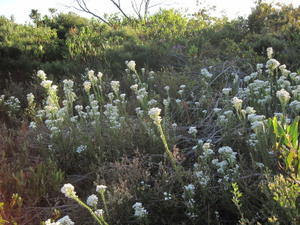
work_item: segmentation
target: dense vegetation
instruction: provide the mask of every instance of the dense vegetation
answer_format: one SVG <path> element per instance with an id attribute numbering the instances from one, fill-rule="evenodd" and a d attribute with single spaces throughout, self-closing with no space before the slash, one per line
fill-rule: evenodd
<path id="1" fill-rule="evenodd" d="M 209 11 L 203 10 L 189 17 L 175 10 L 162 10 L 146 19 L 124 18 L 115 15 L 107 16 L 109 24 L 93 19 L 83 18 L 73 13 L 63 14 L 51 9 L 51 15 L 42 16 L 34 9 L 30 15 L 34 25 L 22 25 L 2 17 L 0 22 L 0 224 L 54 224 L 92 224 L 300 224 L 300 145 L 299 140 L 300 84 L 300 62 L 297 57 L 300 53 L 300 8 L 284 5 L 276 6 L 259 1 L 248 18 L 231 19 L 211 17 Z"/>

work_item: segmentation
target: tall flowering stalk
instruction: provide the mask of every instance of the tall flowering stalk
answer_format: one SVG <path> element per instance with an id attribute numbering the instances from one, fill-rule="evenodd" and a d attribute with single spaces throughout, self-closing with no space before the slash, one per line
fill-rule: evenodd
<path id="1" fill-rule="evenodd" d="M 137 72 L 135 66 L 136 68 L 136 64 L 135 61 L 132 60 L 128 62 L 127 60 L 125 63 L 129 70 L 130 70 L 135 73 L 136 76 L 138 80 L 139 84 L 142 84 L 142 82 Z"/>
<path id="2" fill-rule="evenodd" d="M 160 114 L 162 109 L 155 107 L 149 110 L 148 114 L 153 121 L 154 123 L 157 127 L 160 134 L 160 137 L 164 145 L 165 150 L 169 159 L 171 162 L 173 168 L 178 176 L 181 182 L 180 172 L 172 153 L 169 148 L 168 145 L 165 135 L 162 128 L 161 123 L 162 120 Z"/>
<path id="3" fill-rule="evenodd" d="M 108 215 L 108 210 L 106 202 L 105 196 L 104 194 L 107 188 L 107 186 L 103 185 L 97 185 L 96 189 L 96 193 L 97 192 L 100 194 L 104 207 L 107 217 Z"/>

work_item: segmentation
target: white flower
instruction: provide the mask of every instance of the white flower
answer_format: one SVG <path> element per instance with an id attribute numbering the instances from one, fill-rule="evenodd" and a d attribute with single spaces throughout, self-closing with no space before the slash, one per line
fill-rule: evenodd
<path id="1" fill-rule="evenodd" d="M 255 121 L 251 123 L 251 129 L 252 129 L 256 132 L 257 132 L 261 129 L 264 128 L 264 123 L 261 121 Z"/>
<path id="2" fill-rule="evenodd" d="M 45 221 L 45 225 L 60 225 L 60 223 L 58 222 L 51 222 L 51 219 L 47 219 L 49 220 Z"/>
<path id="3" fill-rule="evenodd" d="M 231 101 L 234 107 L 237 111 L 240 111 L 242 107 L 242 102 L 244 102 L 240 99 L 236 97 L 233 97 Z"/>
<path id="4" fill-rule="evenodd" d="M 96 188 L 96 192 L 101 193 L 101 192 L 105 192 L 105 191 L 107 188 L 107 186 L 103 185 L 97 185 Z"/>
<path id="5" fill-rule="evenodd" d="M 219 108 L 215 108 L 212 110 L 216 113 L 218 113 L 223 109 Z"/>
<path id="6" fill-rule="evenodd" d="M 186 85 L 180 85 L 181 90 L 182 89 L 185 89 L 186 87 Z"/>
<path id="7" fill-rule="evenodd" d="M 112 92 L 108 93 L 107 95 L 110 101 L 112 101 L 114 97 L 114 93 Z"/>
<path id="8" fill-rule="evenodd" d="M 137 99 L 140 101 L 142 101 L 148 94 L 148 93 L 145 88 L 143 88 L 139 89 L 136 93 L 137 95 Z"/>
<path id="9" fill-rule="evenodd" d="M 28 105 L 32 105 L 33 101 L 34 103 L 34 98 L 35 98 L 33 94 L 32 93 L 28 93 L 30 94 L 27 94 L 27 97 Z"/>
<path id="10" fill-rule="evenodd" d="M 65 185 L 61 188 L 61 192 L 68 198 L 73 198 L 77 197 L 76 194 L 75 189 L 74 191 L 74 186 L 72 184 L 68 183 L 69 184 L 63 184 Z"/>
<path id="11" fill-rule="evenodd" d="M 76 105 L 75 108 L 76 111 L 81 112 L 83 110 L 83 106 L 81 105 Z"/>
<path id="12" fill-rule="evenodd" d="M 74 225 L 75 223 L 70 219 L 68 215 L 66 216 L 65 216 L 57 221 L 58 224 L 61 225 Z"/>
<path id="13" fill-rule="evenodd" d="M 296 100 L 292 101 L 289 105 L 294 111 L 299 112 L 300 110 L 300 102 Z"/>
<path id="14" fill-rule="evenodd" d="M 148 101 L 148 105 L 151 106 L 157 104 L 157 101 L 154 99 L 152 99 Z"/>
<path id="15" fill-rule="evenodd" d="M 152 78 L 155 73 L 154 71 L 150 71 L 149 74 L 149 76 L 152 76 Z"/>
<path id="16" fill-rule="evenodd" d="M 178 94 L 182 95 L 183 94 L 183 90 L 180 90 L 179 89 Z"/>
<path id="17" fill-rule="evenodd" d="M 255 163 L 257 167 L 262 168 L 264 167 L 264 164 L 259 162 L 257 162 Z"/>
<path id="18" fill-rule="evenodd" d="M 65 90 L 71 90 L 73 88 L 74 82 L 71 80 L 65 79 L 64 81 L 63 79 L 64 89 Z"/>
<path id="19" fill-rule="evenodd" d="M 205 68 L 203 69 L 201 69 L 201 75 L 202 75 L 207 78 L 211 78 L 212 76 L 212 74 Z"/>
<path id="20" fill-rule="evenodd" d="M 267 55 L 269 59 L 271 59 L 273 55 L 273 48 L 272 47 L 268 47 L 267 50 Z"/>
<path id="21" fill-rule="evenodd" d="M 98 78 L 94 75 L 94 71 L 93 70 L 89 70 L 91 71 L 88 71 L 88 77 L 90 81 L 90 82 L 95 83 L 97 82 Z"/>
<path id="22" fill-rule="evenodd" d="M 181 100 L 179 99 L 177 99 L 175 100 L 177 104 L 181 103 Z"/>
<path id="23" fill-rule="evenodd" d="M 136 65 L 135 61 L 132 60 L 127 63 L 127 67 L 132 71 L 135 71 L 135 67 Z"/>
<path id="24" fill-rule="evenodd" d="M 211 145 L 209 142 L 205 142 L 207 143 L 204 143 L 202 147 L 204 151 L 208 151 L 206 150 L 210 149 Z"/>
<path id="25" fill-rule="evenodd" d="M 77 147 L 76 152 L 79 153 L 80 153 L 86 150 L 87 148 L 87 146 L 85 145 L 81 145 Z"/>
<path id="26" fill-rule="evenodd" d="M 163 105 L 167 107 L 170 103 L 170 99 L 169 98 L 167 99 L 163 99 Z"/>
<path id="27" fill-rule="evenodd" d="M 142 107 L 137 107 L 135 110 L 137 115 L 141 117 L 142 117 L 144 112 L 141 108 Z"/>
<path id="28" fill-rule="evenodd" d="M 42 80 L 46 80 L 47 78 L 47 77 L 44 71 L 43 70 L 39 70 L 37 73 L 37 76 Z"/>
<path id="29" fill-rule="evenodd" d="M 132 90 L 135 92 L 136 92 L 138 88 L 138 84 L 133 84 L 135 85 L 131 85 L 130 88 Z"/>
<path id="30" fill-rule="evenodd" d="M 195 127 L 190 127 L 188 131 L 188 133 L 192 135 L 196 135 L 197 133 L 197 128 Z"/>
<path id="31" fill-rule="evenodd" d="M 101 80 L 103 76 L 104 75 L 100 72 L 98 72 L 97 76 L 99 80 Z"/>
<path id="32" fill-rule="evenodd" d="M 232 90 L 232 88 L 223 88 L 222 91 L 223 94 L 227 96 L 229 95 L 229 94 Z"/>
<path id="33" fill-rule="evenodd" d="M 119 93 L 120 83 L 119 81 L 111 81 L 110 84 L 113 90 L 117 95 L 118 91 Z"/>
<path id="34" fill-rule="evenodd" d="M 125 93 L 121 93 L 123 94 L 120 94 L 120 99 L 121 97 L 122 101 L 125 101 L 126 94 Z"/>
<path id="35" fill-rule="evenodd" d="M 88 197 L 86 203 L 87 201 L 87 205 L 94 207 L 96 207 L 98 202 L 98 197 L 94 194 L 93 194 Z"/>
<path id="36" fill-rule="evenodd" d="M 176 129 L 178 125 L 176 124 L 178 123 L 173 123 L 172 125 L 173 129 Z"/>
<path id="37" fill-rule="evenodd" d="M 282 89 L 281 90 L 276 92 L 276 94 L 277 98 L 281 101 L 279 102 L 284 105 L 288 103 L 290 99 L 290 95 L 286 90 Z"/>
<path id="38" fill-rule="evenodd" d="M 104 213 L 105 212 L 101 209 L 97 209 L 94 213 L 97 215 L 95 216 L 102 217 Z"/>
<path id="39" fill-rule="evenodd" d="M 188 184 L 190 185 L 184 186 L 185 191 L 187 191 L 193 193 L 194 193 L 195 189 L 195 186 L 192 184 Z"/>
<path id="40" fill-rule="evenodd" d="M 152 120 L 153 118 L 153 120 L 157 125 L 160 124 L 161 120 L 162 120 L 160 116 L 161 110 L 160 108 L 156 107 L 152 108 L 151 108 L 148 113 L 148 115 L 149 115 Z"/>
<path id="41" fill-rule="evenodd" d="M 246 107 L 246 113 L 249 114 L 255 114 L 256 112 L 256 110 L 252 107 L 248 107 L 250 106 Z"/>
<path id="42" fill-rule="evenodd" d="M 249 76 L 245 76 L 244 78 L 244 82 L 246 82 L 246 83 L 250 81 L 252 78 Z"/>
<path id="43" fill-rule="evenodd" d="M 256 66 L 257 70 L 259 70 L 263 69 L 264 65 L 262 64 L 257 64 Z"/>
<path id="44" fill-rule="evenodd" d="M 89 81 L 85 81 L 83 84 L 84 88 L 87 93 L 90 91 L 91 87 L 91 82 Z"/>
<path id="45" fill-rule="evenodd" d="M 137 202 L 131 207 L 135 210 L 134 215 L 134 216 L 139 217 L 144 217 L 148 215 L 148 211 L 142 206 L 142 203 L 138 202 Z"/>
<path id="46" fill-rule="evenodd" d="M 170 193 L 164 192 L 163 195 L 164 195 L 164 199 L 165 201 L 170 200 L 172 199 L 172 195 Z"/>
<path id="47" fill-rule="evenodd" d="M 266 64 L 266 66 L 268 69 L 273 70 L 277 68 L 280 64 L 277 60 L 273 59 L 269 59 Z"/>
<path id="48" fill-rule="evenodd" d="M 41 82 L 41 86 L 42 86 L 47 89 L 51 87 L 52 83 L 52 81 L 50 80 L 44 80 Z"/>
<path id="49" fill-rule="evenodd" d="M 170 88 L 169 86 L 165 86 L 164 89 L 168 92 Z"/>
<path id="50" fill-rule="evenodd" d="M 37 126 L 35 122 L 32 121 L 31 123 L 30 121 L 29 128 L 33 129 L 36 129 Z"/>

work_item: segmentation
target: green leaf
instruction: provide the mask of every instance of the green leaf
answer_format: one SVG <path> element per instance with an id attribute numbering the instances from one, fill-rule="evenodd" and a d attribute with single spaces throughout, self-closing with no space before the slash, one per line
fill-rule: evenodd
<path id="1" fill-rule="evenodd" d="M 293 160 L 295 156 L 296 155 L 294 150 L 290 150 L 290 151 L 286 159 L 286 164 L 287 168 L 291 168 L 293 163 Z"/>
<path id="2" fill-rule="evenodd" d="M 295 118 L 291 126 L 288 127 L 290 127 L 289 134 L 291 136 L 291 140 L 293 148 L 296 149 L 298 148 L 298 140 L 299 134 L 298 130 L 299 116 Z"/>

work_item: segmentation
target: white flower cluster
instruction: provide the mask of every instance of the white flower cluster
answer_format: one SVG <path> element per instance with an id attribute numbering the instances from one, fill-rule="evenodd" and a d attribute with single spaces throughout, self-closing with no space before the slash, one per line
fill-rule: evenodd
<path id="1" fill-rule="evenodd" d="M 86 150 L 87 148 L 87 146 L 85 145 L 81 145 L 77 147 L 75 151 L 78 153 L 80 153 Z"/>
<path id="2" fill-rule="evenodd" d="M 67 184 L 63 184 L 65 185 L 61 188 L 61 192 L 68 198 L 77 198 L 77 196 L 73 185 L 69 183 Z"/>
<path id="3" fill-rule="evenodd" d="M 205 68 L 203 69 L 201 69 L 201 76 L 202 74 L 205 78 L 210 79 L 213 75 Z"/>
<path id="4" fill-rule="evenodd" d="M 28 93 L 30 94 L 27 94 L 27 101 L 29 106 L 33 104 L 34 102 L 34 98 L 35 98 L 33 94 L 32 93 Z"/>
<path id="5" fill-rule="evenodd" d="M 93 84 L 96 84 L 98 82 L 98 78 L 99 77 L 95 76 L 95 72 L 93 70 L 89 70 L 91 71 L 87 71 L 89 72 L 87 73 L 89 81 Z"/>
<path id="6" fill-rule="evenodd" d="M 209 175 L 208 175 L 204 172 L 202 170 L 198 170 L 197 172 L 196 168 L 194 173 L 195 175 L 195 176 L 197 179 L 200 185 L 205 186 L 207 186 L 209 184 L 210 180 L 211 180 Z M 195 168 L 195 164 L 194 167 Z"/>
<path id="7" fill-rule="evenodd" d="M 98 209 L 93 212 L 97 215 L 95 216 L 102 217 L 103 217 L 104 213 L 104 210 L 102 209 Z"/>
<path id="8" fill-rule="evenodd" d="M 5 99 L 5 95 L 2 95 L 0 101 L 3 105 L 7 107 L 7 110 L 9 114 L 13 114 L 11 113 L 16 112 L 21 108 L 19 99 L 13 96 L 10 96 L 6 101 Z"/>
<path id="9" fill-rule="evenodd" d="M 280 63 L 275 59 L 269 59 L 266 64 L 266 68 L 267 68 L 271 71 L 272 71 L 279 67 L 280 65 Z"/>
<path id="10" fill-rule="evenodd" d="M 222 92 L 225 96 L 229 96 L 230 92 L 232 92 L 232 88 L 224 88 L 223 87 Z"/>
<path id="11" fill-rule="evenodd" d="M 83 85 L 84 89 L 87 93 L 89 93 L 92 85 L 93 84 L 89 81 L 84 81 Z"/>
<path id="12" fill-rule="evenodd" d="M 93 195 L 88 196 L 86 203 L 87 201 L 87 205 L 92 206 L 94 208 L 96 208 L 98 203 L 98 198 L 95 194 L 91 194 Z"/>
<path id="13" fill-rule="evenodd" d="M 189 128 L 188 133 L 192 135 L 196 135 L 197 133 L 198 132 L 196 127 L 193 126 Z"/>
<path id="14" fill-rule="evenodd" d="M 195 203 L 196 203 L 194 199 L 195 195 L 195 186 L 193 184 L 189 184 L 183 187 L 184 191 L 182 195 L 182 197 L 187 208 L 187 212 L 186 213 L 189 217 L 193 218 L 196 217 L 195 210 Z"/>
<path id="15" fill-rule="evenodd" d="M 107 187 L 108 186 L 102 185 L 97 185 L 96 188 L 96 192 L 100 193 L 104 193 L 106 191 Z"/>
<path id="16" fill-rule="evenodd" d="M 68 217 L 70 216 L 65 216 L 63 217 L 57 221 L 55 222 L 51 222 L 51 219 L 48 219 L 46 222 L 45 220 L 45 225 L 72 225 L 76 224 Z"/>
<path id="17" fill-rule="evenodd" d="M 73 91 L 74 82 L 71 80 L 63 80 L 64 87 L 63 88 L 65 95 L 67 103 L 64 105 L 68 105 L 71 104 L 75 101 L 76 95 Z"/>
<path id="18" fill-rule="evenodd" d="M 138 117 L 143 117 L 144 114 L 144 110 L 141 109 L 141 107 L 137 107 L 135 110 L 136 113 Z"/>
<path id="19" fill-rule="evenodd" d="M 164 195 L 164 199 L 165 201 L 172 200 L 172 195 L 170 193 L 166 192 L 164 192 L 163 195 Z"/>
<path id="20" fill-rule="evenodd" d="M 214 159 L 210 162 L 217 168 L 217 172 L 220 174 L 220 178 L 218 180 L 219 183 L 227 184 L 233 181 L 238 174 L 239 170 L 239 165 L 238 165 L 236 157 L 237 153 L 233 151 L 230 147 L 226 146 L 219 148 L 218 152 L 219 154 L 219 158 Z"/>
<path id="21" fill-rule="evenodd" d="M 148 114 L 152 120 L 153 120 L 156 125 L 159 125 L 161 121 L 162 120 L 160 115 L 161 111 L 161 109 L 156 107 L 152 108 L 151 108 L 148 113 Z"/>
<path id="22" fill-rule="evenodd" d="M 280 101 L 280 102 L 282 105 L 286 105 L 289 101 L 291 97 L 290 96 L 290 95 L 286 90 L 282 89 L 278 91 L 277 90 L 276 95 Z"/>
<path id="23" fill-rule="evenodd" d="M 131 60 L 131 61 L 128 62 L 128 61 L 125 62 L 128 68 L 129 70 L 130 68 L 130 70 L 135 72 L 136 71 L 135 67 L 136 65 L 135 61 Z"/>
<path id="24" fill-rule="evenodd" d="M 132 207 L 134 210 L 134 216 L 141 218 L 142 218 L 148 215 L 148 211 L 142 206 L 142 203 L 138 202 L 136 202 Z"/>
<path id="25" fill-rule="evenodd" d="M 120 128 L 121 126 L 121 122 L 120 122 L 122 119 L 119 114 L 119 108 L 116 106 L 111 104 L 107 104 L 103 106 L 105 107 L 104 115 L 108 118 L 108 119 L 110 123 L 110 128 L 116 129 L 114 128 Z"/>
<path id="26" fill-rule="evenodd" d="M 120 82 L 118 81 L 111 81 L 110 84 L 112 89 L 116 95 L 118 95 L 120 86 Z"/>
<path id="27" fill-rule="evenodd" d="M 237 112 L 238 110 L 238 112 L 242 109 L 242 105 L 243 101 L 240 99 L 236 97 L 232 98 L 232 103 L 233 105 Z"/>
<path id="28" fill-rule="evenodd" d="M 157 100 L 153 99 L 152 99 L 148 101 L 148 105 L 151 106 L 153 106 L 157 104 Z"/>
<path id="29" fill-rule="evenodd" d="M 292 101 L 289 105 L 290 107 L 296 114 L 300 112 L 300 101 L 296 100 Z"/>
<path id="30" fill-rule="evenodd" d="M 138 90 L 137 91 L 136 93 L 137 97 L 136 98 L 140 101 L 142 102 L 148 95 L 148 91 L 147 93 L 146 88 L 142 88 Z"/>
<path id="31" fill-rule="evenodd" d="M 272 47 L 268 47 L 267 50 L 267 56 L 270 60 L 273 56 L 273 52 L 274 54 L 273 49 Z"/>

